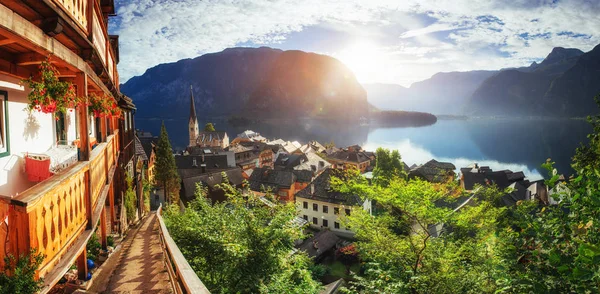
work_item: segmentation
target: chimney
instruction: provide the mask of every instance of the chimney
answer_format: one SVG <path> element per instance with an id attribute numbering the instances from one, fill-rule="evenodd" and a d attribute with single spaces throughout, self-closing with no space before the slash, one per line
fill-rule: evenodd
<path id="1" fill-rule="evenodd" d="M 310 189 L 311 195 L 314 195 L 315 191 L 314 183 L 311 183 L 310 185 Z"/>
<path id="2" fill-rule="evenodd" d="M 206 173 L 206 164 L 201 164 L 201 171 L 202 173 Z"/>
<path id="3" fill-rule="evenodd" d="M 197 167 L 197 162 L 196 157 L 193 157 L 192 164 L 193 167 Z"/>
<path id="4" fill-rule="evenodd" d="M 202 153 L 202 157 L 201 160 L 202 158 L 202 163 L 205 163 L 205 157 L 204 153 Z"/>

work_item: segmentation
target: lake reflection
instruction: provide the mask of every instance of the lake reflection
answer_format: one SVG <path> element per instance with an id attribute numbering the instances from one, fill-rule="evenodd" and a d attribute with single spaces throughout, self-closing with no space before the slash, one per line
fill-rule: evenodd
<path id="1" fill-rule="evenodd" d="M 226 130 L 231 139 L 246 129 L 257 131 L 269 139 L 278 138 L 303 142 L 314 140 L 324 143 L 333 140 L 337 146 L 346 146 L 358 143 L 368 150 L 375 150 L 378 146 L 399 150 L 406 164 L 421 164 L 433 158 L 442 161 L 453 162 L 459 169 L 477 161 L 480 165 L 487 165 L 494 169 L 510 169 L 514 171 L 522 171 L 532 180 L 541 178 L 547 172 L 540 170 L 540 165 L 549 157 L 556 161 L 559 172 L 570 175 L 573 171 L 570 166 L 571 158 L 580 142 L 587 141 L 586 135 L 592 130 L 587 122 L 578 120 L 495 120 L 473 119 L 471 120 L 440 120 L 434 125 L 422 127 L 384 128 L 377 129 L 364 126 L 309 121 L 295 122 L 260 123 L 244 126 L 232 126 L 223 120 L 212 120 L 218 130 Z M 164 121 L 175 149 L 183 150 L 188 141 L 187 119 Z M 159 135 L 160 120 L 140 120 L 135 122 L 137 127 Z M 201 128 L 207 121 L 202 121 Z"/>

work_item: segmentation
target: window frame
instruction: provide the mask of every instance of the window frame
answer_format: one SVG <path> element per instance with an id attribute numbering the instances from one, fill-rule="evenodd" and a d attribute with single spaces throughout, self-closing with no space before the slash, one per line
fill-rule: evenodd
<path id="1" fill-rule="evenodd" d="M 317 203 L 313 203 L 313 211 L 317 211 L 318 213 L 318 204 Z"/>
<path id="2" fill-rule="evenodd" d="M 318 218 L 317 217 L 313 217 L 312 222 L 314 225 L 318 225 Z"/>
<path id="3" fill-rule="evenodd" d="M 0 121 L 0 131 L 3 135 L 2 140 L 3 146 L 0 150 L 0 158 L 10 155 L 10 139 L 9 130 L 8 107 L 8 92 L 0 89 L 0 95 L 3 95 L 4 97 L 3 101 L 0 101 L 2 103 L 3 109 L 2 119 Z"/>
<path id="4" fill-rule="evenodd" d="M 323 213 L 329 214 L 328 213 L 328 206 L 326 205 L 322 205 L 322 209 Z"/>
<path id="5" fill-rule="evenodd" d="M 334 228 L 336 229 L 340 229 L 340 223 L 336 221 L 335 223 L 334 221 Z"/>
<path id="6" fill-rule="evenodd" d="M 340 211 L 340 208 L 338 207 L 334 207 L 334 213 L 335 215 L 339 215 Z"/>
<path id="7" fill-rule="evenodd" d="M 328 220 L 327 219 L 323 219 L 322 222 L 322 226 L 324 227 L 328 227 Z"/>
<path id="8" fill-rule="evenodd" d="M 303 201 L 303 209 L 308 209 L 308 202 L 307 201 Z"/>
<path id="9" fill-rule="evenodd" d="M 351 209 L 347 208 L 345 210 L 345 215 L 348 215 L 348 217 L 351 213 Z"/>

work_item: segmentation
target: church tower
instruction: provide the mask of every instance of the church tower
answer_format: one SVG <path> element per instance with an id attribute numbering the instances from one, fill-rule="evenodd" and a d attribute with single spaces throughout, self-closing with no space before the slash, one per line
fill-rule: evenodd
<path id="1" fill-rule="evenodd" d="M 191 147 L 196 146 L 197 139 L 199 135 L 199 129 L 198 122 L 196 114 L 194 98 L 192 88 L 192 86 L 190 86 L 190 107 L 189 128 L 189 137 L 190 141 L 189 146 Z"/>

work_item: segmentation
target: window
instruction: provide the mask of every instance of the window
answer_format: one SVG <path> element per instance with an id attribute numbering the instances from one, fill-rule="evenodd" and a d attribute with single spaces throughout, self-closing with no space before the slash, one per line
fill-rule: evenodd
<path id="1" fill-rule="evenodd" d="M 328 227 L 328 220 L 324 219 L 323 220 L 323 225 L 324 227 Z"/>
<path id="2" fill-rule="evenodd" d="M 95 122 L 94 115 L 88 113 L 88 135 L 93 136 L 91 137 L 95 136 Z"/>
<path id="3" fill-rule="evenodd" d="M 308 216 L 307 215 L 303 215 L 303 219 L 307 221 L 308 221 Z"/>
<path id="4" fill-rule="evenodd" d="M 313 211 L 318 211 L 318 204 L 314 203 L 313 206 Z"/>
<path id="5" fill-rule="evenodd" d="M 328 206 L 324 205 L 323 206 L 323 213 L 328 213 Z"/>
<path id="6" fill-rule="evenodd" d="M 6 156 L 10 154 L 9 145 L 8 120 L 8 93 L 5 91 L 0 91 L 0 157 Z"/>
<path id="7" fill-rule="evenodd" d="M 57 111 L 54 115 L 55 115 L 57 119 L 55 122 L 56 137 L 55 137 L 57 145 L 67 145 L 67 134 L 65 114 L 61 111 Z"/>
<path id="8" fill-rule="evenodd" d="M 308 202 L 304 201 L 303 203 L 303 207 L 304 209 L 308 209 Z"/>
<path id="9" fill-rule="evenodd" d="M 347 208 L 346 210 L 345 208 L 345 213 L 346 215 L 350 215 L 350 212 L 351 210 Z"/>
<path id="10" fill-rule="evenodd" d="M 318 218 L 314 217 L 313 218 L 313 224 L 318 225 Z"/>
<path id="11" fill-rule="evenodd" d="M 339 229 L 340 228 L 340 224 L 338 222 L 334 222 L 334 227 L 335 229 Z"/>
<path id="12" fill-rule="evenodd" d="M 339 207 L 334 207 L 334 214 L 338 215 L 339 213 Z"/>

